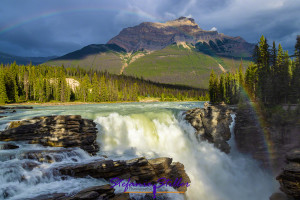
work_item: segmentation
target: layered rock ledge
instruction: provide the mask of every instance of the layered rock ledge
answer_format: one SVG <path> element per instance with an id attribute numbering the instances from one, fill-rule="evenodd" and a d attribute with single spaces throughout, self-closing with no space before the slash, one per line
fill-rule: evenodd
<path id="1" fill-rule="evenodd" d="M 215 147 L 219 148 L 222 152 L 229 153 L 231 148 L 227 142 L 231 137 L 230 129 L 229 127 L 232 121 L 230 114 L 230 112 L 227 107 L 222 105 L 214 106 L 207 106 L 207 105 L 203 108 L 198 108 L 192 109 L 186 112 L 186 116 L 185 118 L 196 130 L 196 134 L 202 139 L 206 140 L 211 143 L 213 143 Z"/>
<path id="2" fill-rule="evenodd" d="M 147 160 L 146 158 L 142 157 L 137 159 L 116 161 L 110 160 L 95 160 L 89 163 L 76 163 L 58 167 L 55 172 L 63 176 L 70 176 L 80 178 L 84 177 L 103 178 L 109 181 L 111 178 L 130 179 L 131 182 L 136 181 L 136 183 L 157 183 L 158 178 L 165 178 L 174 181 L 178 180 L 182 183 L 190 183 L 191 181 L 186 173 L 182 164 L 177 162 L 172 162 L 172 159 L 165 157 Z M 26 200 L 77 200 L 81 199 L 92 200 L 106 199 L 121 200 L 134 200 L 128 196 L 130 195 L 125 193 L 115 194 L 115 189 L 109 184 L 101 186 L 95 186 L 84 189 L 71 196 L 66 193 L 47 194 L 28 199 Z M 174 188 L 181 192 L 187 191 L 187 187 L 175 187 Z M 143 199 L 153 199 L 150 194 Z M 164 197 L 162 199 L 168 199 L 170 198 Z"/>
<path id="3" fill-rule="evenodd" d="M 281 186 L 280 189 L 290 197 L 294 198 L 295 199 L 300 199 L 300 148 L 296 149 L 295 149 L 288 153 L 286 157 L 287 165 L 283 168 L 281 173 L 280 174 L 277 178 Z"/>
<path id="4" fill-rule="evenodd" d="M 89 163 L 84 163 L 73 165 L 74 164 L 61 167 L 57 169 L 60 174 L 80 178 L 88 176 L 95 178 L 103 178 L 108 180 L 117 177 L 123 179 L 129 179 L 138 183 L 144 183 L 148 182 L 155 183 L 158 179 L 163 177 L 174 181 L 181 179 L 181 182 L 190 183 L 190 180 L 184 169 L 184 165 L 178 162 L 172 162 L 171 158 L 162 157 L 162 158 L 151 159 L 147 160 L 146 158 L 142 157 L 126 161 L 100 160 Z M 174 188 L 180 191 L 186 191 L 188 187 L 184 186 L 185 187 Z"/>
<path id="5" fill-rule="evenodd" d="M 12 122 L 6 130 L 0 132 L 0 141 L 29 141 L 30 143 L 39 144 L 46 146 L 59 147 L 79 147 L 84 150 L 93 155 L 98 152 L 99 148 L 96 142 L 97 132 L 96 124 L 92 120 L 86 119 L 82 119 L 80 115 L 57 115 L 59 116 L 54 116 L 36 117 L 28 120 L 16 121 Z"/>

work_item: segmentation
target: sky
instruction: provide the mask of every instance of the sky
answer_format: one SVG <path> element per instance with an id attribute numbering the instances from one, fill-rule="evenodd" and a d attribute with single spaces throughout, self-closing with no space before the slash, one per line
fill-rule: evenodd
<path id="1" fill-rule="evenodd" d="M 144 22 L 163 22 L 184 16 L 194 18 L 197 24 L 204 30 L 216 30 L 220 33 L 232 36 L 240 36 L 250 43 L 257 43 L 262 34 L 264 35 L 270 43 L 274 40 L 278 43 L 282 43 L 283 48 L 293 52 L 297 34 L 300 35 L 300 0 L 1 0 L 0 5 L 0 52 L 21 56 L 60 56 L 83 47 L 90 44 L 103 44 L 116 35 L 124 28 L 134 26 Z"/>

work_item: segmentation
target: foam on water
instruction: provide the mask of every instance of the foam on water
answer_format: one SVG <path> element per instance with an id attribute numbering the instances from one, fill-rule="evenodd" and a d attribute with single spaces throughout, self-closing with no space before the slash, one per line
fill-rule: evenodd
<path id="1" fill-rule="evenodd" d="M 138 156 L 145 156 L 149 158 L 164 156 L 170 157 L 179 162 L 183 163 L 188 174 L 191 180 L 191 185 L 188 189 L 187 195 L 189 199 L 195 200 L 199 199 L 212 200 L 254 200 L 252 199 L 261 200 L 268 199 L 277 186 L 276 185 L 269 174 L 259 168 L 256 162 L 234 151 L 230 156 L 221 152 L 212 145 L 206 142 L 200 141 L 196 138 L 194 128 L 184 120 L 182 113 L 173 114 L 172 112 L 145 112 L 147 113 L 128 115 L 121 115 L 117 113 L 112 113 L 108 116 L 98 117 L 95 121 L 99 124 L 100 134 L 98 140 L 101 145 L 103 150 L 112 157 L 118 158 L 123 157 L 132 158 Z"/>
<path id="2" fill-rule="evenodd" d="M 246 156 L 238 153 L 234 145 L 234 138 L 229 141 L 233 151 L 228 155 L 221 152 L 212 145 L 206 142 L 198 140 L 194 134 L 195 130 L 184 120 L 183 111 L 195 107 L 203 106 L 200 102 L 170 103 L 146 103 L 80 105 L 70 106 L 55 106 L 45 107 L 37 106 L 32 110 L 19 111 L 0 119 L 0 129 L 4 129 L 11 120 L 27 119 L 32 117 L 59 114 L 79 114 L 85 118 L 94 119 L 99 129 L 99 134 L 97 139 L 101 146 L 100 155 L 106 154 L 111 159 L 129 159 L 144 155 L 148 158 L 153 158 L 165 156 L 173 158 L 174 161 L 183 163 L 191 181 L 191 185 L 188 189 L 187 196 L 189 200 L 197 200 L 201 199 L 210 200 L 266 200 L 279 187 L 273 178 L 266 172 L 260 169 L 257 163 Z M 7 199 L 11 200 L 24 199 L 50 193 L 74 193 L 90 186 L 106 184 L 106 181 L 89 178 L 63 178 L 53 170 L 59 165 L 88 162 L 94 159 L 99 159 L 99 156 L 91 157 L 79 149 L 74 149 L 70 152 L 63 151 L 49 153 L 53 163 L 42 162 L 26 158 L 22 155 L 28 151 L 55 150 L 60 148 L 43 147 L 19 142 L 20 149 L 10 150 L 0 150 L 0 199 Z M 171 199 L 182 199 L 182 196 L 171 194 Z M 39 167 L 30 168 L 30 163 Z M 141 195 L 133 195 L 137 198 Z M 233 129 L 233 122 L 230 129 Z"/>

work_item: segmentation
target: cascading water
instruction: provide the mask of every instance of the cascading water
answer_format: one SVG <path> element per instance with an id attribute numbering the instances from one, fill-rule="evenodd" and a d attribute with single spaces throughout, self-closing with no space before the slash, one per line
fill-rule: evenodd
<path id="1" fill-rule="evenodd" d="M 99 155 L 105 154 L 111 159 L 128 159 L 143 156 L 150 158 L 160 157 L 164 156 L 173 158 L 174 161 L 183 163 L 192 183 L 186 194 L 189 200 L 254 200 L 266 200 L 276 190 L 277 186 L 270 175 L 259 168 L 256 162 L 246 156 L 239 154 L 234 147 L 229 155 L 221 152 L 212 145 L 203 141 L 198 141 L 194 134 L 195 130 L 184 120 L 183 111 L 195 107 L 203 106 L 202 104 L 186 102 L 188 103 L 120 104 L 109 104 L 70 106 L 62 107 L 57 106 L 49 107 L 37 107 L 31 111 L 20 112 L 0 120 L 0 126 L 12 120 L 17 120 L 37 116 L 53 114 L 79 114 L 86 118 L 94 119 L 99 129 L 98 141 L 102 147 Z M 93 185 L 101 185 L 108 182 L 89 178 L 64 178 L 55 173 L 55 167 L 66 164 L 87 162 L 98 157 L 91 157 L 78 148 L 69 152 L 57 151 L 50 153 L 51 163 L 38 160 L 33 160 L 23 156 L 24 152 L 46 150 L 61 150 L 57 148 L 48 148 L 19 142 L 20 148 L 15 150 L 0 150 L 0 199 L 23 199 L 44 194 L 66 192 L 72 193 Z M 29 163 L 38 167 L 28 167 Z M 183 199 L 175 196 L 171 199 Z M 234 140 L 230 140 L 231 145 Z"/>
<path id="2" fill-rule="evenodd" d="M 178 113 L 176 117 L 170 112 L 148 112 L 148 113 L 129 115 L 131 116 L 123 116 L 116 113 L 113 113 L 106 117 L 99 117 L 95 120 L 100 126 L 101 133 L 99 140 L 105 152 L 111 156 L 132 158 L 138 156 L 145 156 L 149 158 L 161 156 L 171 157 L 174 161 L 178 161 L 184 164 L 186 170 L 191 180 L 191 185 L 188 189 L 187 195 L 189 199 L 195 200 L 199 199 L 212 200 L 254 200 L 252 199 L 261 200 L 268 199 L 274 190 L 274 184 L 270 175 L 259 169 L 258 165 L 253 161 L 235 152 L 233 153 L 234 157 L 229 156 L 221 152 L 212 145 L 205 142 L 198 142 L 195 136 L 195 130 L 183 118 L 182 113 Z"/>
<path id="3" fill-rule="evenodd" d="M 84 162 L 92 158 L 80 149 L 76 149 L 66 152 L 61 148 L 46 148 L 36 145 L 28 145 L 20 143 L 16 143 L 21 147 L 15 150 L 0 150 L 0 199 L 19 200 L 37 196 L 44 194 L 59 193 L 72 193 L 81 190 L 83 185 L 87 187 L 90 186 L 106 184 L 106 181 L 89 178 L 76 179 L 68 177 L 64 178 L 55 173 L 56 166 L 73 163 Z M 35 158 L 34 155 L 28 156 L 30 152 L 40 152 L 40 154 L 45 154 L 53 163 L 44 162 Z M 55 149 L 55 152 L 52 151 Z M 46 152 L 50 151 L 50 153 Z"/>

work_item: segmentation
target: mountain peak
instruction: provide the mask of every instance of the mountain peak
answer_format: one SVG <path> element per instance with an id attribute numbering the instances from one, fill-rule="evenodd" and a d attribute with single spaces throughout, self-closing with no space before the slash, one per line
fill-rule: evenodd
<path id="1" fill-rule="evenodd" d="M 216 50 L 225 54 L 228 55 L 238 54 L 242 48 L 246 50 L 246 54 L 250 54 L 248 50 L 252 49 L 252 45 L 250 45 L 243 40 L 239 38 L 227 36 L 223 34 L 220 34 L 216 31 L 207 31 L 200 28 L 193 18 L 184 17 L 180 17 L 177 19 L 168 21 L 164 23 L 160 23 L 146 22 L 140 24 L 136 26 L 123 29 L 120 33 L 109 41 L 108 40 L 108 44 L 116 44 L 124 49 L 129 52 L 142 50 L 151 51 L 162 49 L 172 44 L 177 43 L 186 43 L 195 45 L 198 43 L 203 43 L 204 47 L 202 48 L 206 48 L 205 45 L 212 46 Z"/>
<path id="2" fill-rule="evenodd" d="M 157 28 L 173 27 L 177 27 L 188 26 L 192 27 L 196 29 L 200 29 L 198 25 L 199 24 L 196 24 L 194 19 L 192 18 L 183 17 L 179 17 L 178 19 L 168 21 L 164 23 L 147 23 L 145 24 L 149 24 Z"/>
<path id="3" fill-rule="evenodd" d="M 171 21 L 189 21 L 194 24 L 196 24 L 194 19 L 192 18 L 190 18 L 182 16 L 183 17 L 180 17 L 177 19 Z"/>

